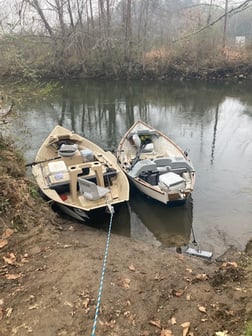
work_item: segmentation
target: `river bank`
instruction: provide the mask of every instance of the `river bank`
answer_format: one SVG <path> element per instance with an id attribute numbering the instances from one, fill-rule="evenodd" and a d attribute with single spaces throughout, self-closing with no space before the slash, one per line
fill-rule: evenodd
<path id="1" fill-rule="evenodd" d="M 90 334 L 94 325 L 94 319 L 107 236 L 106 232 L 61 217 L 50 208 L 39 196 L 33 181 L 25 176 L 25 168 L 23 159 L 16 151 L 11 142 L 1 139 L 0 184 L 1 237 L 0 242 L 0 280 L 1 286 L 0 307 L 1 335 L 49 335 L 82 335 Z M 243 335 L 251 335 L 251 329 L 245 334 L 245 324 L 252 320 L 251 294 L 251 244 L 247 245 L 246 253 L 230 248 L 226 253 L 215 260 L 209 261 L 177 253 L 128 238 L 112 235 L 111 238 L 99 313 L 95 329 L 95 335 L 137 335 L 141 336 L 162 335 Z"/>
<path id="2" fill-rule="evenodd" d="M 99 71 L 84 73 L 79 68 L 78 72 L 70 72 L 66 74 L 56 73 L 50 71 L 36 74 L 40 81 L 60 81 L 66 79 L 83 79 L 106 80 L 112 80 L 116 81 L 121 80 L 144 80 L 151 81 L 155 80 L 166 81 L 197 81 L 214 82 L 216 81 L 221 82 L 234 83 L 248 80 L 252 80 L 252 68 L 250 63 L 232 63 L 213 65 L 206 65 L 198 66 L 186 64 L 180 64 L 175 62 L 162 71 L 161 72 L 159 63 L 155 63 L 148 66 L 143 70 L 142 67 L 137 67 L 129 73 L 122 72 L 118 71 L 116 74 L 108 72 L 97 72 Z M 30 82 L 31 78 L 27 77 L 22 77 L 19 73 L 15 74 L 7 72 L 0 75 L 4 81 L 12 83 L 17 81 Z M 32 78 L 32 81 L 36 82 L 36 78 Z"/>

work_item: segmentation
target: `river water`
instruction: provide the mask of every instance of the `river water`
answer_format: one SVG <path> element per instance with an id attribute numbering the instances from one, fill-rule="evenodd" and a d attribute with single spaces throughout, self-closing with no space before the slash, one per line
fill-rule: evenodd
<path id="1" fill-rule="evenodd" d="M 182 149 L 187 150 L 196 170 L 196 185 L 191 199 L 186 206 L 171 208 L 152 201 L 132 190 L 129 203 L 122 206 L 115 215 L 113 225 L 113 233 L 130 236 L 135 239 L 142 239 L 152 244 L 173 248 L 177 246 L 185 245 L 196 239 L 202 250 L 211 250 L 216 256 L 222 253 L 231 245 L 243 250 L 248 240 L 252 235 L 252 106 L 251 83 L 233 84 L 222 84 L 149 82 L 67 81 L 62 83 L 62 87 L 52 98 L 31 100 L 18 111 L 19 118 L 14 123 L 13 130 L 17 144 L 21 147 L 28 162 L 32 161 L 41 143 L 55 125 L 60 124 L 85 136 L 105 149 L 115 149 L 126 130 L 139 118 L 166 134 L 178 144 Z M 104 221 L 101 217 L 95 225 L 104 228 Z"/>

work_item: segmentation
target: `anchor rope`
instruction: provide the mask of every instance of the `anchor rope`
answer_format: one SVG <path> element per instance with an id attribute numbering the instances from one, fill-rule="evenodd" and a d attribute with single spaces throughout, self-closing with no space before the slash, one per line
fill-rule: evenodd
<path id="1" fill-rule="evenodd" d="M 103 262 L 102 272 L 101 276 L 99 289 L 98 293 L 97 302 L 95 313 L 94 321 L 93 323 L 92 332 L 91 336 L 95 336 L 95 333 L 97 321 L 99 313 L 100 306 L 102 293 L 103 286 L 105 273 L 109 246 L 111 233 L 113 214 L 114 214 L 114 210 L 112 206 L 110 206 L 109 208 L 108 206 L 111 215 L 110 217 L 110 221 L 108 231 L 106 245 L 104 257 Z"/>

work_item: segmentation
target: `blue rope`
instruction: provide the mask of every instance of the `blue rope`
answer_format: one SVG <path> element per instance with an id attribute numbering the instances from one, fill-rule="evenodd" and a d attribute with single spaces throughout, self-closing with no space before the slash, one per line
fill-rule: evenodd
<path id="1" fill-rule="evenodd" d="M 99 288 L 97 302 L 95 314 L 93 325 L 92 332 L 91 336 L 95 336 L 95 333 L 96 327 L 99 311 L 101 300 L 102 291 L 106 266 L 109 245 L 111 233 L 112 222 L 114 211 L 112 205 L 109 209 L 111 214 L 108 232 L 106 245 L 104 258 L 103 262 L 102 273 L 100 281 L 100 286 Z"/>

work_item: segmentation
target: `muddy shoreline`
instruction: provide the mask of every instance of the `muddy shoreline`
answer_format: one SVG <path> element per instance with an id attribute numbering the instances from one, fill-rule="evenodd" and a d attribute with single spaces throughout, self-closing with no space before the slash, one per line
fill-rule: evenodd
<path id="1" fill-rule="evenodd" d="M 1 233 L 0 242 L 0 310 L 1 336 L 14 335 L 31 335 L 42 336 L 66 335 L 77 336 L 90 334 L 93 328 L 107 236 L 105 232 L 59 216 L 38 195 L 34 183 L 25 176 L 25 169 L 12 144 L 1 143 L 0 180 L 1 219 L 0 224 Z M 247 322 L 252 320 L 251 293 L 252 268 L 251 263 L 251 242 L 247 246 L 246 252 L 231 249 L 216 260 L 209 261 L 179 253 L 128 238 L 112 234 L 110 241 L 99 312 L 95 329 L 95 335 L 110 335 L 114 336 L 133 335 L 145 336 L 158 335 L 162 336 L 173 335 L 217 335 L 241 335 L 245 330 Z"/>

